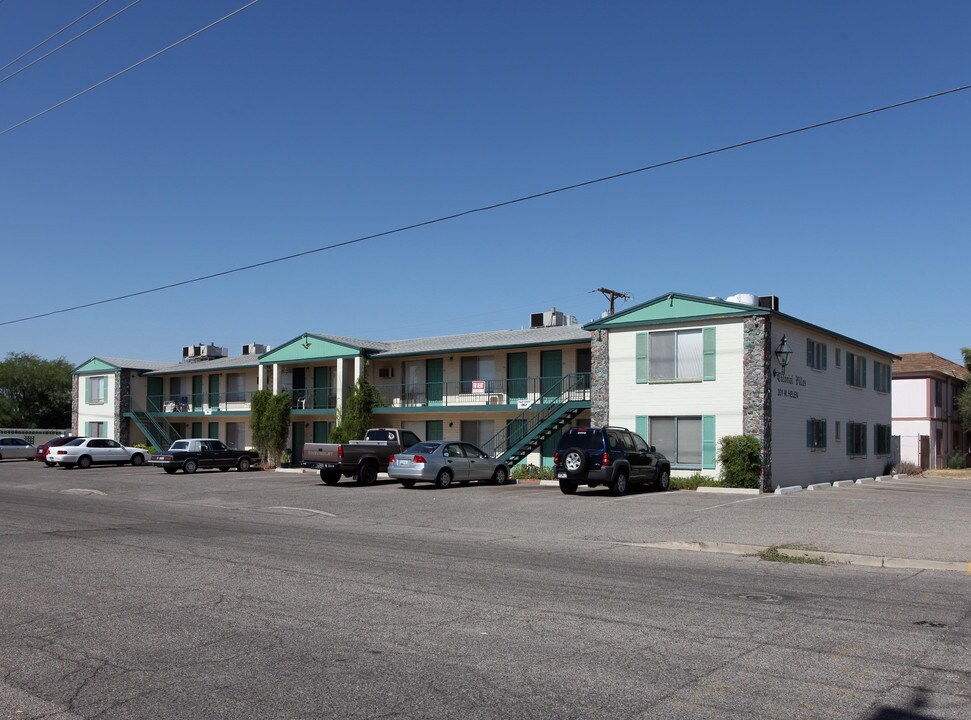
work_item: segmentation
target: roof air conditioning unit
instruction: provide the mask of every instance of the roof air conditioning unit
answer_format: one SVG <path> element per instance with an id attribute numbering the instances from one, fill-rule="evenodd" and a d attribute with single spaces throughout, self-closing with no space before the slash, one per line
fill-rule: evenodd
<path id="1" fill-rule="evenodd" d="M 758 301 L 759 307 L 769 309 L 775 311 L 779 311 L 779 299 L 777 296 L 771 295 L 769 296 L 759 296 Z"/>
<path id="2" fill-rule="evenodd" d="M 182 351 L 182 355 L 183 359 L 193 358 L 196 354 L 196 350 L 195 346 L 183 346 Z"/>
<path id="3" fill-rule="evenodd" d="M 530 316 L 530 328 L 537 328 L 544 327 L 544 313 L 540 312 L 541 313 L 532 313 Z"/>
<path id="4" fill-rule="evenodd" d="M 267 352 L 268 348 L 266 345 L 257 343 L 250 343 L 242 346 L 242 355 L 259 355 Z"/>

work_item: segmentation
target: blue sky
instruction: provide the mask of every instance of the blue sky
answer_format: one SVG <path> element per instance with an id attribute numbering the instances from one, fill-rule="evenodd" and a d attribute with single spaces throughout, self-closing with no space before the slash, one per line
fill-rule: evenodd
<path id="1" fill-rule="evenodd" d="M 59 109 L 0 136 L 0 231 L 4 244 L 0 322 L 148 289 L 687 155 L 971 83 L 971 4 L 964 2 L 603 2 L 325 2 L 264 0 L 233 18 Z M 964 266 L 968 255 L 971 97 L 968 91 L 839 125 L 218 279 L 0 328 L 0 352 L 28 352 L 78 363 L 94 355 L 177 361 L 183 344 L 214 342 L 237 354 L 242 343 L 278 344 L 307 331 L 382 340 L 523 327 L 532 313 L 555 307 L 588 322 L 607 307 L 599 286 L 629 292 L 635 304 L 670 291 L 725 297 L 740 292 L 779 295 L 782 311 L 892 352 L 930 351 L 959 362 L 961 346 L 971 345 Z M 143 1 L 102 27 L 6 82 L 19 63 L 0 73 L 0 131 L 74 94 L 244 5 L 244 0 Z M 98 0 L 4 0 L 0 5 L 0 66 L 96 4 Z M 130 0 L 111 0 L 59 40 L 125 6 Z"/>

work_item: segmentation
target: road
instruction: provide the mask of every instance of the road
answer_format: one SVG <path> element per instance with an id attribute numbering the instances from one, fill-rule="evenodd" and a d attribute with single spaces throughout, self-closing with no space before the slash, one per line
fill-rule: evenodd
<path id="1" fill-rule="evenodd" d="M 736 718 L 969 718 L 971 708 L 971 576 L 964 573 L 767 562 L 756 557 L 658 550 L 638 543 L 659 538 L 740 541 L 761 536 L 789 512 L 807 527 L 846 524 L 831 505 L 838 495 L 735 500 L 692 493 L 640 493 L 616 499 L 595 490 L 568 497 L 553 489 L 520 486 L 401 489 L 397 484 L 322 486 L 314 476 L 262 472 L 167 476 L 152 468 L 49 469 L 35 463 L 3 462 L 0 476 L 0 718 L 11 718 Z M 871 496 L 888 536 L 862 535 L 874 542 L 906 542 L 920 555 L 936 530 L 910 534 L 896 516 L 938 506 L 943 528 L 971 484 Z M 863 502 L 867 489 L 843 502 Z"/>

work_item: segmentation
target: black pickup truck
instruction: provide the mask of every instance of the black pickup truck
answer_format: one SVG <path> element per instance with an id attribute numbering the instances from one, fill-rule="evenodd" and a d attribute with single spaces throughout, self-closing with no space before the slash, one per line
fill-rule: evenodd
<path id="1" fill-rule="evenodd" d="M 180 469 L 189 475 L 199 469 L 217 469 L 223 472 L 235 467 L 238 471 L 245 472 L 260 464 L 261 460 L 260 456 L 256 451 L 238 450 L 229 447 L 217 439 L 202 438 L 176 440 L 167 451 L 151 455 L 147 464 L 162 467 L 166 473 L 173 474 Z"/>

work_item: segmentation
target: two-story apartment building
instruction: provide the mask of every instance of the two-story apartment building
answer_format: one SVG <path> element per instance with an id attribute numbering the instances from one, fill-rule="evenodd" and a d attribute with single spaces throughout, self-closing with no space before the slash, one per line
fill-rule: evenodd
<path id="1" fill-rule="evenodd" d="M 758 438 L 763 448 L 764 489 L 884 474 L 891 460 L 891 368 L 895 355 L 778 311 L 778 298 L 743 295 L 724 300 L 669 293 L 584 327 L 593 332 L 593 424 L 614 424 L 633 428 L 671 459 L 673 475 L 718 473 L 717 443 L 722 436 L 747 434 Z"/>
<path id="2" fill-rule="evenodd" d="M 956 454 L 964 461 L 971 450 L 971 434 L 963 430 L 957 410 L 957 398 L 969 379 L 967 370 L 962 366 L 929 352 L 903 353 L 900 360 L 894 364 L 892 377 L 893 393 L 892 418 L 893 434 L 899 443 L 900 461 L 912 463 L 923 469 L 937 469 L 947 467 L 948 458 Z"/>

